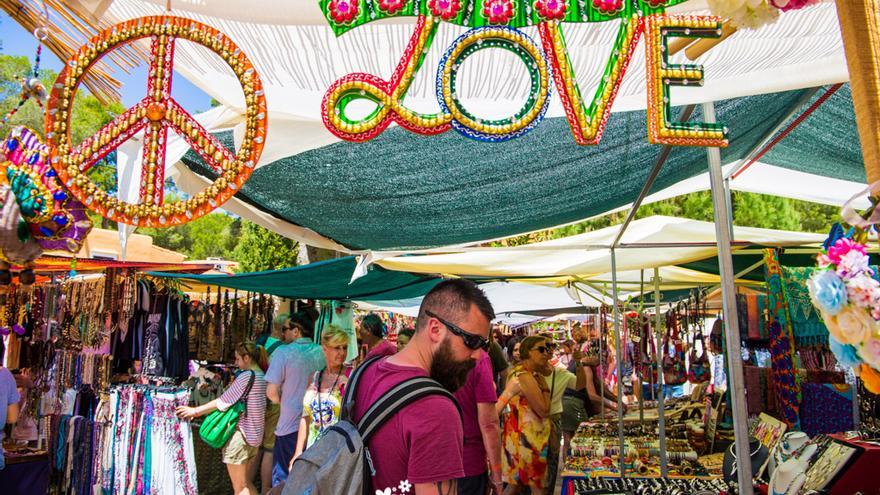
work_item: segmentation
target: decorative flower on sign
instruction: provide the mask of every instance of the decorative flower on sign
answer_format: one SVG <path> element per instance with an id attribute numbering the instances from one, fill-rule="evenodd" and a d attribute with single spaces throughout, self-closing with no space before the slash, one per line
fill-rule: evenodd
<path id="1" fill-rule="evenodd" d="M 850 237 L 841 236 L 842 229 L 835 225 L 825 245 L 827 250 L 818 256 L 818 267 L 807 283 L 812 303 L 820 313 L 830 333 L 829 345 L 839 362 L 858 371 L 864 363 L 876 370 L 880 370 L 880 281 L 873 278 L 874 270 L 870 268 L 866 245 Z M 861 239 L 865 237 L 863 232 L 856 231 L 849 234 Z"/>
<path id="2" fill-rule="evenodd" d="M 354 20 L 358 15 L 359 6 L 358 5 L 358 0 L 333 0 L 328 4 L 328 9 L 331 20 L 337 24 L 348 24 L 354 21 Z"/>
<path id="3" fill-rule="evenodd" d="M 825 270 L 814 276 L 808 281 L 809 291 L 814 305 L 822 311 L 831 315 L 836 315 L 848 302 L 847 289 L 842 279 L 833 271 Z"/>
<path id="4" fill-rule="evenodd" d="M 442 19 L 448 21 L 456 17 L 461 9 L 461 5 L 459 0 L 429 0 L 428 6 L 434 16 L 440 17 Z"/>
<path id="5" fill-rule="evenodd" d="M 507 24 L 514 15 L 514 8 L 511 0 L 487 0 L 483 5 L 483 16 L 488 20 L 490 24 Z"/>
<path id="6" fill-rule="evenodd" d="M 562 20 L 565 15 L 567 7 L 565 0 L 536 0 L 534 6 L 540 17 L 545 20 Z"/>
<path id="7" fill-rule="evenodd" d="M 600 11 L 605 14 L 614 14 L 619 12 L 624 8 L 623 0 L 593 0 L 593 6 Z"/>
<path id="8" fill-rule="evenodd" d="M 873 336 L 866 340 L 858 349 L 858 353 L 859 355 L 865 363 L 876 369 L 880 368 L 880 338 Z"/>
<path id="9" fill-rule="evenodd" d="M 378 0 L 378 6 L 381 11 L 389 15 L 393 15 L 402 10 L 406 4 L 408 0 Z"/>
<path id="10" fill-rule="evenodd" d="M 797 10 L 818 3 L 819 0 L 770 0 L 770 4 L 783 12 L 793 10 Z"/>
<path id="11" fill-rule="evenodd" d="M 768 0 L 708 0 L 709 8 L 713 15 L 729 18 L 738 27 L 755 29 L 767 24 L 774 22 L 778 19 L 779 13 L 779 9 L 769 3 Z"/>

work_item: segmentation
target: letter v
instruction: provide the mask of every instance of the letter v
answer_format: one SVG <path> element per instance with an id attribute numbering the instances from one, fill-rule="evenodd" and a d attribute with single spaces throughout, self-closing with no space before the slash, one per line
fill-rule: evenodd
<path id="1" fill-rule="evenodd" d="M 600 142 L 615 97 L 643 29 L 643 22 L 636 12 L 623 12 L 612 52 L 597 90 L 589 107 L 585 106 L 566 47 L 560 23 L 547 21 L 539 23 L 538 27 L 544 49 L 550 59 L 557 88 L 576 142 L 581 145 L 594 145 Z"/>

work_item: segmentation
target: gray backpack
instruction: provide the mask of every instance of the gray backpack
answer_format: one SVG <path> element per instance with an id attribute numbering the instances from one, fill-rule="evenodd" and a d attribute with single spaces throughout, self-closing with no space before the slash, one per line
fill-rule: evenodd
<path id="1" fill-rule="evenodd" d="M 325 430 L 320 438 L 300 455 L 292 465 L 282 495 L 371 495 L 371 481 L 375 472 L 367 445 L 371 436 L 387 421 L 407 405 L 421 398 L 431 395 L 445 395 L 459 408 L 452 394 L 430 378 L 424 377 L 411 378 L 400 383 L 381 396 L 364 414 L 355 425 L 351 417 L 354 407 L 354 399 L 360 376 L 367 367 L 380 358 L 376 357 L 368 360 L 358 367 L 351 376 L 344 394 L 340 421 Z"/>

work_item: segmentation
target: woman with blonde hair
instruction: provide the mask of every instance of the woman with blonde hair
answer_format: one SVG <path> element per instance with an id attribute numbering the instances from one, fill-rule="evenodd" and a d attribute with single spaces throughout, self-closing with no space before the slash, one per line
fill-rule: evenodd
<path id="1" fill-rule="evenodd" d="M 322 331 L 321 342 L 326 364 L 324 369 L 316 372 L 311 378 L 303 400 L 303 414 L 300 424 L 295 452 L 291 462 L 316 441 L 324 431 L 339 420 L 344 389 L 351 370 L 345 363 L 349 345 L 349 335 L 342 329 L 334 325 L 329 325 Z"/>

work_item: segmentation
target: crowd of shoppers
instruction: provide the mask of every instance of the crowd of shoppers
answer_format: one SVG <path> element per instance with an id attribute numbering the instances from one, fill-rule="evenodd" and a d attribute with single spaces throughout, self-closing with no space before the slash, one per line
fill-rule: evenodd
<path id="1" fill-rule="evenodd" d="M 457 493 L 463 495 L 553 493 L 560 458 L 578 425 L 601 410 L 616 410 L 616 399 L 602 383 L 597 356 L 587 353 L 587 335 L 576 327 L 558 350 L 549 335 L 505 336 L 490 327 L 495 313 L 484 293 L 473 282 L 457 279 L 441 282 L 423 298 L 415 326 L 397 331 L 396 345 L 387 339 L 387 326 L 377 314 L 366 314 L 356 326 L 358 357 L 348 360 L 352 335 L 333 325 L 323 327 L 319 346 L 314 340 L 314 321 L 305 314 L 282 314 L 275 318 L 271 334 L 255 343 L 242 343 L 236 350 L 236 363 L 241 371 L 219 399 L 200 407 L 179 407 L 178 416 L 188 419 L 225 409 L 242 400 L 247 406 L 235 433 L 223 448 L 223 457 L 236 495 L 280 492 L 296 459 L 342 417 L 344 392 L 354 366 L 364 366 L 357 389 L 352 391 L 351 419 L 357 422 L 384 393 L 411 377 L 428 377 L 450 392 L 452 396 L 430 395 L 411 402 L 375 431 L 367 444 L 373 471 L 370 483 L 377 494 L 393 486 L 414 494 Z M 259 491 L 254 484 L 258 472 L 262 483 Z"/>

